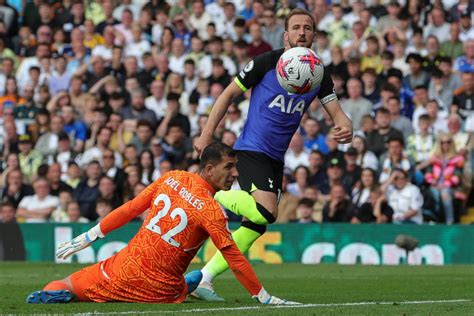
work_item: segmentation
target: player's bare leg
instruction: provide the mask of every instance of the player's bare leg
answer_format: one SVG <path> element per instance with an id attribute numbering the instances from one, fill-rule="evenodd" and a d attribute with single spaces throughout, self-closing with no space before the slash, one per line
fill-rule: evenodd
<path id="1" fill-rule="evenodd" d="M 278 214 L 277 194 L 270 192 L 257 189 L 250 194 L 245 191 L 238 190 L 220 191 L 215 195 L 215 199 L 222 205 L 234 213 L 243 216 L 242 226 L 233 233 L 232 236 L 238 247 L 241 252 L 245 253 L 258 238 L 265 232 L 267 224 L 274 222 Z M 212 286 L 212 279 L 228 269 L 228 265 L 220 252 L 217 252 L 201 271 L 203 275 L 202 282 L 193 294 L 194 297 L 208 301 L 223 301 L 223 299 L 216 294 Z"/>

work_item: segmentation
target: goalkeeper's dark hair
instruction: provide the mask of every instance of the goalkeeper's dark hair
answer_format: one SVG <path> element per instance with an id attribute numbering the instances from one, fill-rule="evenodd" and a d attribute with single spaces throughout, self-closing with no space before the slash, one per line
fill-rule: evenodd
<path id="1" fill-rule="evenodd" d="M 291 10 L 289 14 L 286 16 L 284 24 L 285 28 L 285 31 L 288 31 L 289 23 L 290 18 L 296 15 L 307 15 L 312 20 L 313 32 L 315 32 L 317 31 L 315 18 L 314 17 L 310 12 L 304 9 L 298 8 Z"/>
<path id="2" fill-rule="evenodd" d="M 205 147 L 200 158 L 200 169 L 204 169 L 206 165 L 210 164 L 214 165 L 218 165 L 222 161 L 224 157 L 236 157 L 236 151 L 227 145 L 221 142 L 216 141 Z"/>

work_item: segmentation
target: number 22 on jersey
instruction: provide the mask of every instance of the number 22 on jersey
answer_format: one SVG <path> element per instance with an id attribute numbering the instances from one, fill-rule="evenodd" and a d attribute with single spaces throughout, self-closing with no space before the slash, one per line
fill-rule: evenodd
<path id="1" fill-rule="evenodd" d="M 188 219 L 185 211 L 181 208 L 175 208 L 171 211 L 170 216 L 174 220 L 179 215 L 180 221 L 177 226 L 174 227 L 164 234 L 162 234 L 161 229 L 158 225 L 159 221 L 169 213 L 171 206 L 171 201 L 168 195 L 164 194 L 159 194 L 152 203 L 157 207 L 160 202 L 164 202 L 164 207 L 151 219 L 146 228 L 155 233 L 159 234 L 163 240 L 173 246 L 178 247 L 180 246 L 180 243 L 176 241 L 173 237 L 183 231 L 186 227 L 188 223 Z"/>

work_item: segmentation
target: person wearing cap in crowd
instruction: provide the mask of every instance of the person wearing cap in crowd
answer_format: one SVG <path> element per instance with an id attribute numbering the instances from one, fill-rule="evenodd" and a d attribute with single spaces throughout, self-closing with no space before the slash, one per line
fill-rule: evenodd
<path id="1" fill-rule="evenodd" d="M 407 223 L 414 224 L 422 224 L 423 222 L 422 208 L 424 199 L 419 188 L 410 182 L 408 172 L 402 169 L 396 168 L 391 173 L 387 180 L 381 187 L 382 191 L 385 195 L 389 205 L 393 210 L 392 222 L 395 224 L 403 224 Z"/>
<path id="2" fill-rule="evenodd" d="M 23 176 L 26 183 L 31 183 L 35 176 L 37 172 L 38 167 L 42 164 L 43 160 L 43 156 L 39 152 L 33 148 L 32 138 L 30 134 L 23 134 L 19 136 L 19 145 L 18 143 L 19 151 L 19 155 L 20 167 L 22 171 Z"/>

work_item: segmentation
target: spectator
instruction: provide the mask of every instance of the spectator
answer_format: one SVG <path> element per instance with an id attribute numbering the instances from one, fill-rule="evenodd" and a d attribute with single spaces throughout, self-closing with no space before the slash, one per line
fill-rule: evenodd
<path id="1" fill-rule="evenodd" d="M 423 204 L 423 197 L 418 187 L 409 182 L 408 173 L 401 169 L 394 169 L 387 181 L 382 186 L 382 190 L 385 194 L 388 204 L 393 210 L 392 222 L 396 224 L 403 224 L 407 223 L 412 224 L 423 224 L 423 217 L 421 208 Z"/>
<path id="2" fill-rule="evenodd" d="M 133 120 L 137 121 L 141 120 L 145 120 L 150 122 L 151 126 L 157 126 L 157 120 L 154 112 L 150 110 L 145 107 L 145 93 L 140 89 L 136 89 L 131 92 L 131 105 L 124 108 L 121 113 L 125 121 L 126 120 Z"/>
<path id="3" fill-rule="evenodd" d="M 81 210 L 78 202 L 73 200 L 68 203 L 66 207 L 66 211 L 67 217 L 65 222 L 70 223 L 88 223 L 89 221 L 88 219 L 82 216 L 81 215 Z"/>
<path id="4" fill-rule="evenodd" d="M 376 172 L 371 168 L 364 168 L 361 173 L 360 180 L 354 187 L 351 194 L 352 198 L 352 203 L 356 209 L 361 207 L 361 205 L 367 202 L 370 202 L 370 194 L 377 186 L 378 182 L 376 178 Z"/>
<path id="5" fill-rule="evenodd" d="M 366 68 L 362 73 L 361 80 L 362 78 L 363 86 L 363 90 L 362 97 L 368 100 L 372 103 L 372 106 L 380 101 L 380 91 L 379 86 L 377 82 L 377 75 L 374 68 Z"/>
<path id="6" fill-rule="evenodd" d="M 460 32 L 460 28 L 459 23 L 453 22 L 450 26 L 449 35 L 449 39 L 445 41 L 441 41 L 440 51 L 440 55 L 449 57 L 453 60 L 463 55 L 463 42 L 459 38 Z"/>
<path id="7" fill-rule="evenodd" d="M 447 124 L 449 132 L 453 139 L 456 151 L 462 155 L 466 154 L 470 139 L 469 133 L 461 131 L 462 121 L 461 117 L 456 114 L 450 114 L 447 119 Z"/>
<path id="8" fill-rule="evenodd" d="M 81 181 L 81 170 L 75 161 L 70 161 L 67 166 L 67 171 L 63 178 L 63 181 L 72 188 L 74 189 L 72 190 L 76 189 Z"/>
<path id="9" fill-rule="evenodd" d="M 109 200 L 101 198 L 100 197 L 97 201 L 96 206 L 97 221 L 101 221 L 106 215 L 110 213 L 113 209 L 111 202 Z"/>
<path id="10" fill-rule="evenodd" d="M 66 191 L 71 192 L 72 188 L 67 184 L 61 180 L 61 165 L 58 163 L 53 163 L 49 165 L 46 179 L 48 180 L 50 187 L 50 194 L 54 196 L 59 196 L 59 192 Z"/>
<path id="11" fill-rule="evenodd" d="M 386 150 L 386 146 L 388 139 L 393 138 L 399 138 L 403 139 L 403 134 L 398 130 L 392 127 L 391 126 L 391 122 L 390 111 L 384 108 L 380 108 L 376 113 L 375 120 L 376 118 L 377 129 L 367 135 L 368 150 L 372 151 L 376 156 L 380 157 Z"/>
<path id="12" fill-rule="evenodd" d="M 186 136 L 189 136 L 191 127 L 190 126 L 189 119 L 184 115 L 180 111 L 179 94 L 173 93 L 169 93 L 167 96 L 167 101 L 168 103 L 164 118 L 163 118 L 158 127 L 157 134 L 160 137 L 164 137 L 168 130 L 169 126 L 173 121 L 173 124 L 177 124 L 181 126 Z"/>
<path id="13" fill-rule="evenodd" d="M 331 189 L 330 196 L 330 200 L 328 201 L 323 209 L 323 222 L 347 222 L 351 219 L 350 217 L 352 210 L 352 206 L 350 200 L 346 196 L 345 188 L 341 185 L 334 185 Z"/>
<path id="14" fill-rule="evenodd" d="M 421 171 L 427 167 L 429 163 L 430 155 L 435 143 L 435 138 L 432 132 L 431 126 L 431 122 L 430 118 L 426 113 L 420 116 L 418 121 L 419 129 L 417 133 L 409 136 L 407 143 L 407 151 L 408 155 L 415 165 L 417 171 Z"/>
<path id="15" fill-rule="evenodd" d="M 59 204 L 59 198 L 49 194 L 49 186 L 48 181 L 44 178 L 36 178 L 33 182 L 34 195 L 27 196 L 23 198 L 18 206 L 17 213 L 17 217 L 23 219 L 27 223 L 42 223 L 47 222 L 53 210 L 57 208 Z"/>
<path id="16" fill-rule="evenodd" d="M 310 199 L 306 198 L 302 198 L 298 203 L 297 209 L 296 210 L 297 218 L 296 223 L 300 224 L 315 223 L 316 223 L 313 219 L 313 207 L 314 201 Z"/>
<path id="17" fill-rule="evenodd" d="M 458 72 L 465 72 L 472 73 L 474 70 L 474 39 L 469 39 L 464 42 L 464 53 L 463 55 L 456 58 L 454 64 L 454 70 Z"/>
<path id="18" fill-rule="evenodd" d="M 348 99 L 342 100 L 341 102 L 341 106 L 345 113 L 351 118 L 354 130 L 360 130 L 361 120 L 363 116 L 371 113 L 373 104 L 367 99 L 362 96 L 363 90 L 362 83 L 359 79 L 351 78 L 347 83 Z"/>
<path id="19" fill-rule="evenodd" d="M 309 164 L 308 168 L 310 173 L 309 178 L 309 185 L 316 186 L 321 183 L 327 182 L 327 178 L 325 166 L 324 155 L 323 153 L 317 150 L 312 150 L 309 155 Z"/>
<path id="20" fill-rule="evenodd" d="M 305 150 L 303 137 L 300 132 L 296 132 L 293 136 L 290 143 L 289 148 L 284 157 L 285 165 L 288 168 L 292 171 L 295 171 L 297 167 L 301 165 L 304 166 L 309 166 L 308 158 L 309 160 L 309 153 Z"/>
<path id="21" fill-rule="evenodd" d="M 242 130 L 245 123 L 245 120 L 241 117 L 241 112 L 237 105 L 233 104 L 232 104 L 228 107 L 227 111 L 227 115 L 225 121 L 225 128 L 234 132 L 236 136 L 239 136 Z"/>
<path id="22" fill-rule="evenodd" d="M 400 169 L 407 173 L 407 174 L 411 174 L 413 167 L 412 163 L 409 158 L 404 152 L 404 143 L 403 138 L 393 137 L 387 141 L 387 145 L 388 149 L 386 154 L 382 155 L 380 159 L 380 171 L 379 182 L 383 184 L 389 180 L 390 176 L 395 169 Z"/>
<path id="23" fill-rule="evenodd" d="M 76 199 L 80 206 L 81 211 L 81 215 L 91 220 L 96 220 L 95 208 L 94 208 L 96 199 L 101 195 L 98 189 L 99 180 L 102 174 L 102 171 L 99 162 L 94 160 L 88 164 L 86 168 L 85 177 L 78 185 L 73 192 L 73 197 Z"/>
<path id="24" fill-rule="evenodd" d="M 431 35 L 437 37 L 439 41 L 443 42 L 449 40 L 450 24 L 445 21 L 445 13 L 443 9 L 438 7 L 434 7 L 430 13 L 431 21 L 424 29 L 424 37 L 427 38 Z"/>
<path id="25" fill-rule="evenodd" d="M 43 156 L 44 161 L 49 163 L 53 161 L 54 156 L 57 154 L 58 150 L 59 134 L 64 131 L 64 126 L 62 118 L 59 116 L 52 116 L 50 121 L 50 125 L 47 131 L 43 133 L 37 140 L 35 145 L 35 149 Z"/>
<path id="26" fill-rule="evenodd" d="M 429 75 L 426 71 L 423 70 L 423 57 L 418 54 L 412 53 L 407 56 L 406 61 L 409 64 L 410 70 L 409 74 L 404 78 L 404 84 L 412 90 L 417 86 L 421 85 L 428 86 L 429 80 L 430 80 Z"/>
<path id="27" fill-rule="evenodd" d="M 16 223 L 16 210 L 14 205 L 10 202 L 4 202 L 0 204 L 0 224 L 5 224 Z"/>
<path id="28" fill-rule="evenodd" d="M 452 104 L 453 104 L 450 110 L 451 113 L 456 112 L 463 118 L 466 118 L 474 113 L 474 72 L 465 72 L 461 74 L 462 86 L 454 91 Z M 474 40 L 473 42 L 473 48 L 474 46 Z"/>
<path id="29" fill-rule="evenodd" d="M 18 168 L 15 169 L 13 168 L 3 173 L 6 173 L 5 180 L 5 184 L 0 192 L 1 201 L 2 203 L 7 202 L 11 203 L 17 208 L 20 202 L 24 197 L 29 196 L 34 194 L 33 188 L 29 185 L 23 182 L 21 170 Z"/>
<path id="30" fill-rule="evenodd" d="M 119 196 L 114 182 L 113 179 L 105 175 L 104 175 L 100 178 L 98 186 L 99 195 L 98 199 L 103 199 L 108 200 L 114 209 L 122 204 L 122 200 L 120 196 Z"/>
<path id="31" fill-rule="evenodd" d="M 379 224 L 386 223 L 391 223 L 393 214 L 393 209 L 387 204 L 385 197 L 382 193 L 380 189 L 376 188 L 370 191 L 370 196 L 369 200 L 361 205 L 355 209 L 351 222 L 352 224 L 365 223 L 375 223 Z"/>
<path id="32" fill-rule="evenodd" d="M 32 181 L 37 172 L 38 167 L 42 164 L 43 158 L 41 154 L 37 150 L 33 149 L 32 137 L 28 134 L 24 134 L 19 136 L 19 142 L 18 146 L 20 151 L 19 154 L 19 158 L 20 166 L 24 179 L 26 183 L 32 183 Z"/>
<path id="33" fill-rule="evenodd" d="M 67 222 L 68 218 L 68 215 L 66 211 L 67 205 L 72 201 L 73 201 L 72 193 L 69 191 L 60 191 L 59 194 L 58 199 L 59 197 L 59 202 L 58 206 L 51 214 L 50 220 L 53 222 Z"/>
<path id="34" fill-rule="evenodd" d="M 430 117 L 431 123 L 431 127 L 432 125 L 434 135 L 438 135 L 441 132 L 447 132 L 448 130 L 446 122 L 447 112 L 441 111 L 439 104 L 437 101 L 432 99 L 433 100 L 429 100 L 425 107 L 426 111 L 426 114 Z"/>
<path id="35" fill-rule="evenodd" d="M 92 160 L 103 161 L 103 154 L 105 149 L 109 148 L 110 141 L 112 136 L 112 130 L 106 126 L 102 126 L 98 132 L 97 141 L 96 145 L 86 150 L 79 160 L 79 164 L 82 166 L 88 165 Z M 114 152 L 116 166 L 121 167 L 123 162 L 121 156 L 118 152 Z"/>
<path id="36" fill-rule="evenodd" d="M 304 145 L 305 149 L 309 151 L 315 150 L 319 150 L 323 153 L 327 153 L 328 149 L 326 143 L 325 135 L 322 133 L 319 122 L 315 118 L 309 117 L 304 121 L 303 126 L 304 135 L 303 133 Z"/>
<path id="37" fill-rule="evenodd" d="M 265 9 L 263 13 L 264 23 L 262 30 L 263 40 L 270 45 L 273 50 L 283 47 L 283 35 L 284 29 L 281 25 L 277 23 L 273 10 Z"/>
<path id="38" fill-rule="evenodd" d="M 370 168 L 373 170 L 378 170 L 378 160 L 374 153 L 367 149 L 367 144 L 365 135 L 362 133 L 357 133 L 353 136 L 353 140 L 352 144 L 353 148 L 357 151 L 357 157 L 356 162 L 359 167 L 364 168 Z"/>
<path id="39" fill-rule="evenodd" d="M 165 157 L 175 166 L 182 166 L 185 162 L 191 155 L 193 150 L 192 145 L 191 139 L 187 137 L 182 126 L 179 122 L 173 122 L 173 121 L 169 124 L 167 132 L 163 140 L 162 145 Z"/>
<path id="40" fill-rule="evenodd" d="M 343 183 L 347 191 L 347 192 L 351 192 L 353 188 L 356 183 L 360 178 L 362 169 L 357 164 L 357 150 L 352 147 L 347 149 L 344 155 L 345 166 L 343 179 Z"/>
<path id="41" fill-rule="evenodd" d="M 64 124 L 64 128 L 65 132 L 69 135 L 73 143 L 73 150 L 76 152 L 81 152 L 84 148 L 85 142 L 87 139 L 87 127 L 84 122 L 76 119 L 76 114 L 73 107 L 70 105 L 63 106 L 61 110 L 61 114 Z"/>
<path id="42" fill-rule="evenodd" d="M 462 175 L 464 164 L 464 157 L 457 153 L 453 138 L 448 134 L 440 134 L 434 148 L 430 161 L 430 167 L 425 176 L 425 178 L 437 203 L 435 213 L 441 215 L 441 209 L 444 210 L 444 219 L 446 224 L 453 224 L 455 220 L 454 207 L 453 202 L 455 190 L 461 186 L 462 182 Z"/>
<path id="43" fill-rule="evenodd" d="M 397 130 L 402 132 L 405 142 L 408 138 L 408 137 L 414 133 L 410 119 L 405 116 L 401 116 L 400 105 L 400 99 L 397 97 L 390 97 L 387 102 L 387 109 L 389 110 L 391 118 L 390 117 L 391 126 Z"/>
<path id="44" fill-rule="evenodd" d="M 301 166 L 296 167 L 296 168 L 293 173 L 293 177 L 295 182 L 289 183 L 287 187 L 287 191 L 291 194 L 299 198 L 301 198 L 306 187 L 308 187 L 309 183 L 309 179 L 310 173 L 308 167 L 300 165 Z"/>
<path id="45" fill-rule="evenodd" d="M 159 178 L 160 176 L 159 170 L 155 167 L 153 156 L 152 152 L 149 150 L 144 150 L 140 153 L 139 158 L 139 172 L 141 176 L 141 183 L 142 183 L 148 186 L 150 184 Z"/>

